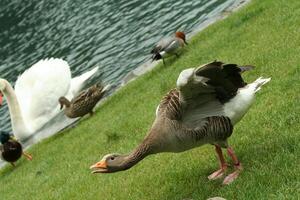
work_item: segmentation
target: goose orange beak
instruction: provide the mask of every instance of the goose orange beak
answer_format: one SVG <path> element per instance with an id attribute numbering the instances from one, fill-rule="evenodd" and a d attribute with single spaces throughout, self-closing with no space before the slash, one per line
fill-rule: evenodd
<path id="1" fill-rule="evenodd" d="M 102 160 L 100 161 L 95 164 L 91 166 L 90 165 L 90 169 L 92 170 L 92 173 L 106 173 L 108 172 L 107 165 L 105 160 Z"/>

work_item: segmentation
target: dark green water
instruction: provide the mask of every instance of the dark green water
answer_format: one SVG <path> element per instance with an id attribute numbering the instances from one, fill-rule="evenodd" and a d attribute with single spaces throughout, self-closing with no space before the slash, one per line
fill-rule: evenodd
<path id="1" fill-rule="evenodd" d="M 63 0 L 0 0 L 0 77 L 6 79 L 13 84 L 21 73 L 39 60 L 50 57 L 63 58 L 69 62 L 73 76 L 80 74 L 96 65 L 100 66 L 101 71 L 94 80 L 100 80 L 104 82 L 119 85 L 126 74 L 148 60 L 150 50 L 161 37 L 172 34 L 177 30 L 182 30 L 189 34 L 199 28 L 201 24 L 225 10 L 238 0 L 147 0 Z M 4 130 L 11 130 L 9 113 L 6 102 L 0 109 L 0 128 Z"/>

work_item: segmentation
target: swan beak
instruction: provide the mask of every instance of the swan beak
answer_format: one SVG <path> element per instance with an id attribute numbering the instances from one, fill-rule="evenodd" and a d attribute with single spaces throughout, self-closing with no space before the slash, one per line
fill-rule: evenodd
<path id="1" fill-rule="evenodd" d="M 0 92 L 0 106 L 2 106 L 3 99 L 3 95 L 1 91 Z"/>
<path id="2" fill-rule="evenodd" d="M 100 161 L 95 164 L 91 166 L 90 165 L 90 169 L 91 169 L 93 174 L 96 173 L 106 173 L 108 172 L 107 165 L 105 160 L 102 160 Z"/>

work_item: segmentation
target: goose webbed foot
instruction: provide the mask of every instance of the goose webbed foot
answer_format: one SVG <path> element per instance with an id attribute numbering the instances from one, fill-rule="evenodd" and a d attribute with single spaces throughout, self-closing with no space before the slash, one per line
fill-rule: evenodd
<path id="1" fill-rule="evenodd" d="M 208 177 L 209 180 L 215 180 L 219 178 L 223 177 L 223 176 L 225 173 L 227 169 L 228 165 L 225 161 L 222 151 L 220 146 L 216 145 L 215 146 L 215 150 L 218 156 L 218 157 L 220 164 L 220 169 L 216 171 L 210 175 Z"/>
<path id="2" fill-rule="evenodd" d="M 227 185 L 233 182 L 239 175 L 243 169 L 242 165 L 241 164 L 237 158 L 237 157 L 234 152 L 232 148 L 230 147 L 228 147 L 227 150 L 228 155 L 230 156 L 233 161 L 234 165 L 235 171 L 227 176 L 225 178 L 223 182 L 224 185 Z"/>
<path id="3" fill-rule="evenodd" d="M 227 169 L 227 165 L 224 166 L 218 170 L 214 172 L 210 175 L 208 177 L 209 180 L 215 180 L 223 177 Z"/>
<path id="4" fill-rule="evenodd" d="M 223 184 L 226 185 L 230 184 L 231 183 L 237 178 L 238 178 L 238 177 L 241 172 L 243 168 L 242 167 L 240 163 L 239 166 L 240 167 L 236 167 L 235 165 L 235 169 L 236 168 L 234 172 L 225 177 L 224 181 L 223 179 Z"/>

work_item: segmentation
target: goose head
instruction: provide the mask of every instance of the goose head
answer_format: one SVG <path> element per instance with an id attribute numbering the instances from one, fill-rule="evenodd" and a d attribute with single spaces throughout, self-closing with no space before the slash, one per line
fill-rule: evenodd
<path id="1" fill-rule="evenodd" d="M 66 106 L 68 108 L 70 106 L 70 102 L 67 98 L 63 97 L 60 97 L 58 101 L 59 101 L 60 105 L 60 109 L 63 109 L 63 106 Z"/>
<path id="2" fill-rule="evenodd" d="M 182 39 L 187 46 L 188 44 L 186 41 L 186 36 L 184 32 L 181 32 L 179 31 L 175 33 L 175 37 Z"/>
<path id="3" fill-rule="evenodd" d="M 92 171 L 92 173 L 111 173 L 128 169 L 128 167 L 126 167 L 125 163 L 127 159 L 127 156 L 114 153 L 112 154 L 108 154 L 103 157 L 100 161 L 90 167 L 90 168 Z"/>

